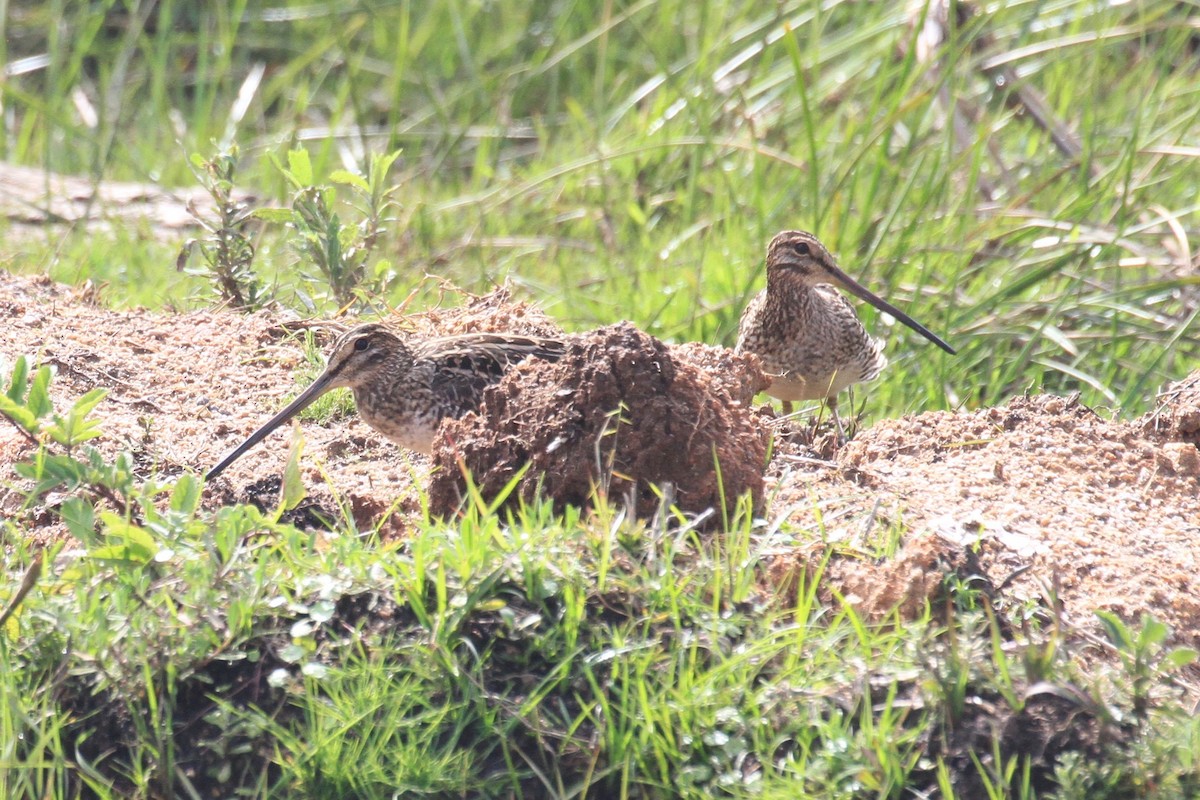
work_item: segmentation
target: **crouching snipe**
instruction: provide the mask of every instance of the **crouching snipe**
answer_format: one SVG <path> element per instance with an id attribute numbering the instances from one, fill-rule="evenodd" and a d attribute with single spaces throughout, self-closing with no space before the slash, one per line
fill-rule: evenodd
<path id="1" fill-rule="evenodd" d="M 324 371 L 300 395 L 209 470 L 205 479 L 212 479 L 258 442 L 331 389 L 348 386 L 354 394 L 358 413 L 367 424 L 398 445 L 429 454 L 438 425 L 446 417 L 456 418 L 480 407 L 484 389 L 498 382 L 509 367 L 531 356 L 547 360 L 557 360 L 565 350 L 562 341 L 541 337 L 499 333 L 476 333 L 428 339 L 405 340 L 380 323 L 360 325 L 341 335 L 333 346 Z"/>

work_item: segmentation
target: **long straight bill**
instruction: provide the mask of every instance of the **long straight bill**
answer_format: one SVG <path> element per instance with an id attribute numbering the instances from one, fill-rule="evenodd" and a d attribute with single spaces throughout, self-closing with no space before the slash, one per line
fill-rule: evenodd
<path id="1" fill-rule="evenodd" d="M 224 457 L 219 463 L 209 470 L 205 477 L 205 481 L 213 479 L 238 458 L 277 428 L 308 406 L 329 388 L 333 375 L 327 370 L 289 404 Z"/>
<path id="2" fill-rule="evenodd" d="M 957 351 L 935 334 L 909 316 L 878 296 L 866 289 L 837 267 L 827 266 L 827 268 L 847 290 L 856 296 L 872 305 L 879 310 L 889 314 L 950 354 L 955 355 Z"/>

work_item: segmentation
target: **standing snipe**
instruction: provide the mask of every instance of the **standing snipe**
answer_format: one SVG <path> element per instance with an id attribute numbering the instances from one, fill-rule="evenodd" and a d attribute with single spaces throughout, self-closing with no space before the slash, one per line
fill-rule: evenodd
<path id="1" fill-rule="evenodd" d="M 346 387 L 352 389 L 359 414 L 366 423 L 397 444 L 424 453 L 430 452 L 437 427 L 444 418 L 456 418 L 479 407 L 485 387 L 497 383 L 510 366 L 530 356 L 553 361 L 561 356 L 565 347 L 561 341 L 542 337 L 493 333 L 476 333 L 429 339 L 405 340 L 380 323 L 360 325 L 341 335 L 333 346 L 324 371 L 300 395 L 240 444 L 207 473 L 206 479 L 214 478 L 236 459 L 331 388 Z"/>
<path id="2" fill-rule="evenodd" d="M 756 354 L 762 361 L 764 371 L 773 382 L 766 392 L 784 401 L 784 413 L 790 413 L 792 401 L 825 399 L 843 442 L 846 434 L 837 413 L 837 394 L 852 384 L 874 379 L 887 364 L 882 341 L 869 336 L 849 302 L 831 284 L 838 285 L 912 328 L 950 354 L 957 352 L 925 327 L 857 283 L 838 267 L 834 259 L 814 235 L 800 231 L 783 231 L 773 238 L 766 253 L 767 287 L 752 300 L 741 317 L 736 351 Z"/>

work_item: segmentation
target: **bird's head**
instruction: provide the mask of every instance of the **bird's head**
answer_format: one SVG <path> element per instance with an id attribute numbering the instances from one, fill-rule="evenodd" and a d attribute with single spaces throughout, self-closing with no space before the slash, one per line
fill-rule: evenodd
<path id="1" fill-rule="evenodd" d="M 354 328 L 341 335 L 331 348 L 325 371 L 318 380 L 324 389 L 340 387 L 357 388 L 379 382 L 385 374 L 395 374 L 403 372 L 410 368 L 413 360 L 412 353 L 402 339 L 384 325 L 377 323 L 368 323 Z"/>
<path id="2" fill-rule="evenodd" d="M 777 234 L 768 245 L 766 264 L 768 272 L 768 280 L 777 279 L 800 282 L 809 286 L 822 283 L 841 283 L 836 262 L 830 253 L 814 235 L 803 231 L 789 230 Z"/>
<path id="3" fill-rule="evenodd" d="M 814 235 L 803 231 L 790 230 L 777 234 L 768 245 L 767 258 L 768 285 L 784 285 L 811 287 L 818 284 L 834 284 L 882 311 L 889 314 L 950 354 L 957 353 L 952 347 L 915 320 L 861 285 L 840 268 L 833 257 Z"/>
<path id="4" fill-rule="evenodd" d="M 207 473 L 206 480 L 213 479 L 245 452 L 331 389 L 345 387 L 357 390 L 385 380 L 387 375 L 401 374 L 411 368 L 413 361 L 412 352 L 400 337 L 381 324 L 370 323 L 353 328 L 339 337 L 332 348 L 324 371 L 298 396 L 227 455 Z"/>

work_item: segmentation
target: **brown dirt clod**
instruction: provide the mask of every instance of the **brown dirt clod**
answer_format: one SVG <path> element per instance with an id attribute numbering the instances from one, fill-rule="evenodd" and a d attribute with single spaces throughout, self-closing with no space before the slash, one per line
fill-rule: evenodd
<path id="1" fill-rule="evenodd" d="M 509 498 L 530 500 L 539 489 L 557 504 L 589 505 L 598 490 L 617 500 L 632 492 L 638 515 L 651 516 L 661 503 L 653 487 L 671 487 L 674 505 L 695 515 L 749 492 L 757 504 L 762 498 L 768 431 L 751 412 L 751 399 L 767 384 L 755 360 L 724 349 L 694 343 L 670 347 L 625 322 L 569 338 L 566 355 L 556 363 L 528 361 L 512 371 L 486 394 L 481 412 L 444 424 L 435 443 L 429 501 L 434 514 L 453 515 L 466 493 L 464 466 L 485 498 L 495 497 L 527 462 L 530 466 Z"/>

